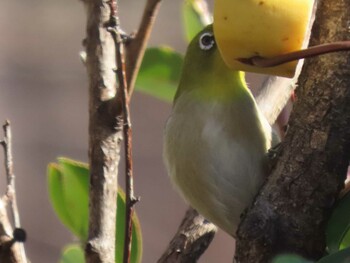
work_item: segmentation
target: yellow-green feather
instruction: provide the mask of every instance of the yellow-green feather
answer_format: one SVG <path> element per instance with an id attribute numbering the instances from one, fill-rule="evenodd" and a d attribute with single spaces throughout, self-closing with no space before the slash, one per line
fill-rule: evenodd
<path id="1" fill-rule="evenodd" d="M 251 96 L 249 89 L 247 87 L 245 80 L 245 73 L 240 71 L 233 71 L 228 68 L 222 60 L 217 47 L 215 47 L 211 50 L 201 50 L 198 43 L 199 43 L 200 32 L 193 40 L 188 47 L 184 62 L 182 74 L 177 92 L 175 96 L 174 104 L 183 91 L 188 91 L 191 89 L 198 89 L 197 95 L 202 99 L 210 100 L 219 98 L 223 101 L 232 101 L 233 98 L 239 99 L 243 96 Z M 205 29 L 206 32 L 212 32 L 212 24 Z"/>
<path id="2" fill-rule="evenodd" d="M 226 67 L 216 47 L 209 50 L 202 50 L 199 46 L 199 40 L 202 33 L 211 32 L 213 27 L 209 26 L 197 35 L 188 47 L 180 83 L 176 95 L 172 112 L 166 125 L 164 143 L 164 157 L 166 166 L 171 179 L 183 197 L 188 202 L 203 215 L 228 233 L 234 236 L 242 212 L 252 201 L 266 176 L 266 154 L 272 143 L 272 133 L 271 128 L 259 110 L 252 95 L 248 89 L 242 72 L 232 71 Z"/>

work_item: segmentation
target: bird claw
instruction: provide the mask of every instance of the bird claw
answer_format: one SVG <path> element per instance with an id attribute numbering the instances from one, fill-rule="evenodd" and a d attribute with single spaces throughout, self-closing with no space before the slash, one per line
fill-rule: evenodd
<path id="1" fill-rule="evenodd" d="M 275 166 L 277 162 L 277 158 L 280 153 L 281 153 L 282 148 L 281 143 L 278 143 L 278 144 L 269 149 L 267 155 L 268 160 L 269 164 L 269 170 L 271 171 Z"/>

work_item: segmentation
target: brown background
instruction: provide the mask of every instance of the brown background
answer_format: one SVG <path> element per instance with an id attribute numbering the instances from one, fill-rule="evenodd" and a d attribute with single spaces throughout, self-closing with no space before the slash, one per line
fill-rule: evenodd
<path id="1" fill-rule="evenodd" d="M 32 0 L 28 1 L 10 0 L 0 0 L 0 123 L 9 118 L 12 123 L 14 142 L 14 156 L 19 205 L 22 223 L 29 236 L 25 247 L 32 262 L 43 263 L 58 262 L 61 247 L 73 240 L 72 235 L 61 224 L 55 215 L 49 203 L 46 185 L 46 168 L 48 163 L 54 161 L 57 156 L 66 156 L 87 162 L 87 128 L 88 124 L 87 105 L 87 81 L 85 70 L 80 61 L 78 53 L 82 48 L 81 43 L 85 33 L 85 15 L 83 6 L 78 0 Z M 161 154 L 162 131 L 171 106 L 146 95 L 136 93 L 133 98 L 132 107 L 132 118 L 134 138 L 135 189 L 143 200 L 136 206 L 141 223 L 144 242 L 144 251 L 143 262 L 155 262 L 164 250 L 175 231 L 187 207 L 170 185 L 163 166 Z M 154 31 L 150 45 L 167 44 L 183 52 L 186 46 L 182 35 L 180 19 L 180 9 L 182 1 L 164 1 Z M 219 231 L 213 243 L 199 262 L 232 262 L 234 242 L 232 238 Z M 144 1 L 138 0 L 120 1 L 122 26 L 128 33 L 137 28 Z M 3 169 L 1 169 L 0 191 L 4 192 Z"/>

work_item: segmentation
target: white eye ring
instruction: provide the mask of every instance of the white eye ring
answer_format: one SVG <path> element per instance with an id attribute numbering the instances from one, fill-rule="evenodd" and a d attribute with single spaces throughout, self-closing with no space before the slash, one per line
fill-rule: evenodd
<path id="1" fill-rule="evenodd" d="M 202 34 L 199 39 L 199 45 L 200 49 L 205 50 L 210 50 L 215 44 L 214 36 L 213 33 L 209 32 L 206 32 Z"/>

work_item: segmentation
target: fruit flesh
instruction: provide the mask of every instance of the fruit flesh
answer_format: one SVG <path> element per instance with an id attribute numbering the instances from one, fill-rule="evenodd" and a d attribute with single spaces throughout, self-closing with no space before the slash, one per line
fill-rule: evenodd
<path id="1" fill-rule="evenodd" d="M 214 7 L 214 34 L 221 54 L 225 62 L 231 69 L 283 76 L 286 77 L 293 77 L 297 63 L 296 61 L 269 68 L 261 68 L 248 65 L 242 63 L 236 60 L 242 58 L 249 58 L 254 56 L 269 57 L 283 54 L 303 48 L 303 44 L 311 14 L 314 0 L 215 0 Z"/>

